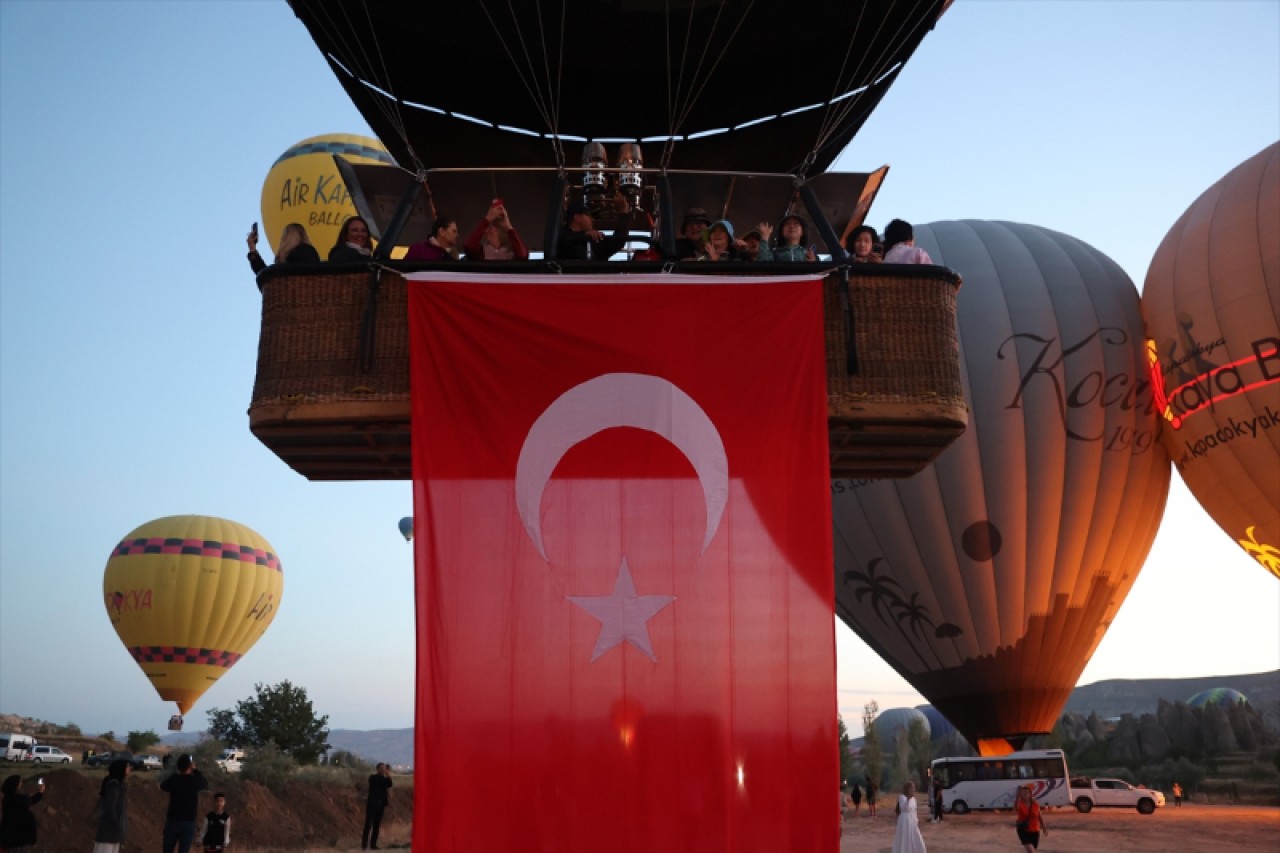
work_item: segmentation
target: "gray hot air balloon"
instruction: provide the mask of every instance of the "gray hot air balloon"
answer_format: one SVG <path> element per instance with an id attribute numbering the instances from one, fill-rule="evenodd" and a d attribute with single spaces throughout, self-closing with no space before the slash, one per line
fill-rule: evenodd
<path id="1" fill-rule="evenodd" d="M 836 481 L 833 490 L 837 612 L 849 625 L 982 751 L 1008 751 L 1030 734 L 1048 732 L 1142 566 L 1164 510 L 1170 476 L 1169 457 L 1156 439 L 1157 421 L 1147 378 L 1139 298 L 1133 283 L 1112 260 L 1072 237 L 1031 225 L 956 220 L 916 228 L 916 245 L 963 276 L 958 316 L 963 380 L 972 415 L 968 431 L 930 467 L 906 481 Z"/>

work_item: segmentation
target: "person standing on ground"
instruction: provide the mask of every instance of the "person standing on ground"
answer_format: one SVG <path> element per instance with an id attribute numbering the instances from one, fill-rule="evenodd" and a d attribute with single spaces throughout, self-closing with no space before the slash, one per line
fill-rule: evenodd
<path id="1" fill-rule="evenodd" d="M 935 781 L 933 789 L 933 795 L 932 800 L 934 816 L 931 822 L 941 822 L 943 819 L 943 792 L 941 787 Z"/>
<path id="2" fill-rule="evenodd" d="M 378 839 L 380 827 L 384 812 L 389 803 L 389 791 L 392 786 L 389 764 L 378 763 L 373 774 L 369 775 L 369 785 L 364 826 L 362 832 L 361 849 L 378 849 Z"/>
<path id="3" fill-rule="evenodd" d="M 225 794 L 217 791 L 214 795 L 214 810 L 206 815 L 201 834 L 201 843 L 205 853 L 214 853 L 225 850 L 231 843 L 230 831 L 231 819 L 225 808 L 226 802 Z"/>
<path id="4" fill-rule="evenodd" d="M 1174 799 L 1175 807 L 1180 809 L 1182 802 L 1183 789 L 1180 784 L 1175 781 L 1172 786 L 1172 792 Z"/>
<path id="5" fill-rule="evenodd" d="M 856 820 L 860 815 L 860 810 L 862 799 L 862 793 L 857 783 L 852 783 L 849 797 L 853 806 L 853 816 Z"/>
<path id="6" fill-rule="evenodd" d="M 111 762 L 100 789 L 100 795 L 97 807 L 98 825 L 95 833 L 93 853 L 118 853 L 125 838 L 127 826 L 127 790 L 125 781 L 132 771 L 131 765 L 125 759 L 116 759 Z"/>
<path id="7" fill-rule="evenodd" d="M 169 794 L 169 801 L 163 833 L 162 853 L 189 853 L 195 836 L 200 793 L 208 788 L 207 780 L 196 767 L 192 755 L 184 754 L 177 759 L 176 770 L 159 785 L 161 789 Z"/>
<path id="8" fill-rule="evenodd" d="M 909 781 L 905 783 L 896 805 L 897 823 L 891 853 L 927 853 L 927 849 L 919 828 L 917 811 L 918 807 L 914 782 Z"/>
<path id="9" fill-rule="evenodd" d="M 37 822 L 30 808 L 42 800 L 45 787 L 42 779 L 37 782 L 37 792 L 31 796 L 21 793 L 22 780 L 20 775 L 15 774 L 6 778 L 0 789 L 4 797 L 0 803 L 0 848 L 11 853 L 21 853 L 37 842 Z"/>
<path id="10" fill-rule="evenodd" d="M 868 776 L 866 780 L 866 796 L 870 818 L 874 819 L 876 816 L 876 803 L 878 790 L 876 783 Z"/>
<path id="11" fill-rule="evenodd" d="M 1019 841 L 1023 846 L 1025 853 L 1033 853 L 1037 849 L 1041 834 L 1048 836 L 1048 827 L 1044 822 L 1040 808 L 1034 797 L 1030 785 L 1025 785 L 1019 788 L 1015 805 L 1015 825 Z"/>

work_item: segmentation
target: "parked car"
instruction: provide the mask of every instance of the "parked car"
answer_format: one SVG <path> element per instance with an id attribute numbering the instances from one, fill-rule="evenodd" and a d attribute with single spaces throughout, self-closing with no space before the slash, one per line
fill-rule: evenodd
<path id="1" fill-rule="evenodd" d="M 57 747 L 45 745 L 35 745 L 29 753 L 27 760 L 39 764 L 47 763 L 58 764 L 68 764 L 72 761 L 70 756 Z"/>
<path id="2" fill-rule="evenodd" d="M 160 756 L 152 754 L 148 754 L 138 757 L 141 761 L 141 770 L 158 770 L 163 769 L 163 761 Z"/>
<path id="3" fill-rule="evenodd" d="M 1141 814 L 1152 814 L 1156 808 L 1165 806 L 1166 801 L 1162 792 L 1158 790 L 1136 787 L 1121 779 L 1077 777 L 1070 779 L 1071 798 L 1079 812 L 1087 813 L 1095 807 L 1117 807 L 1136 808 Z"/>
<path id="4" fill-rule="evenodd" d="M 87 760 L 86 765 L 92 767 L 108 767 L 116 758 L 125 760 L 137 771 L 150 769 L 145 764 L 144 757 L 135 755 L 128 751 L 107 751 L 109 752 L 98 753 L 92 756 Z"/>
<path id="5" fill-rule="evenodd" d="M 223 771 L 230 773 L 239 773 L 242 769 L 242 765 L 245 755 L 243 751 L 237 748 L 228 748 L 223 750 L 216 763 Z"/>

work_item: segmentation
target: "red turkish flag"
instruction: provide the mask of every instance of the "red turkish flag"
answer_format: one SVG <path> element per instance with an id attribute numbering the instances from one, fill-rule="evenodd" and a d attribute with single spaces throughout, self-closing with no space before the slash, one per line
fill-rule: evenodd
<path id="1" fill-rule="evenodd" d="M 655 275 L 523 276 L 424 273 L 409 276 L 418 637 L 413 848 L 422 851 L 818 851 L 838 847 L 838 785 L 831 529 L 821 279 Z"/>

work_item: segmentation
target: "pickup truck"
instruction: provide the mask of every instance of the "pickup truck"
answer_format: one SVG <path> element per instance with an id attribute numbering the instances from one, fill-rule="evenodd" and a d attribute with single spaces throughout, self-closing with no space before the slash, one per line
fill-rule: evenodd
<path id="1" fill-rule="evenodd" d="M 1166 802 L 1163 793 L 1158 790 L 1136 787 L 1121 779 L 1076 777 L 1070 780 L 1071 799 L 1080 813 L 1087 813 L 1095 807 L 1115 807 L 1136 808 L 1140 814 L 1152 814 L 1157 807 L 1163 807 Z"/>

